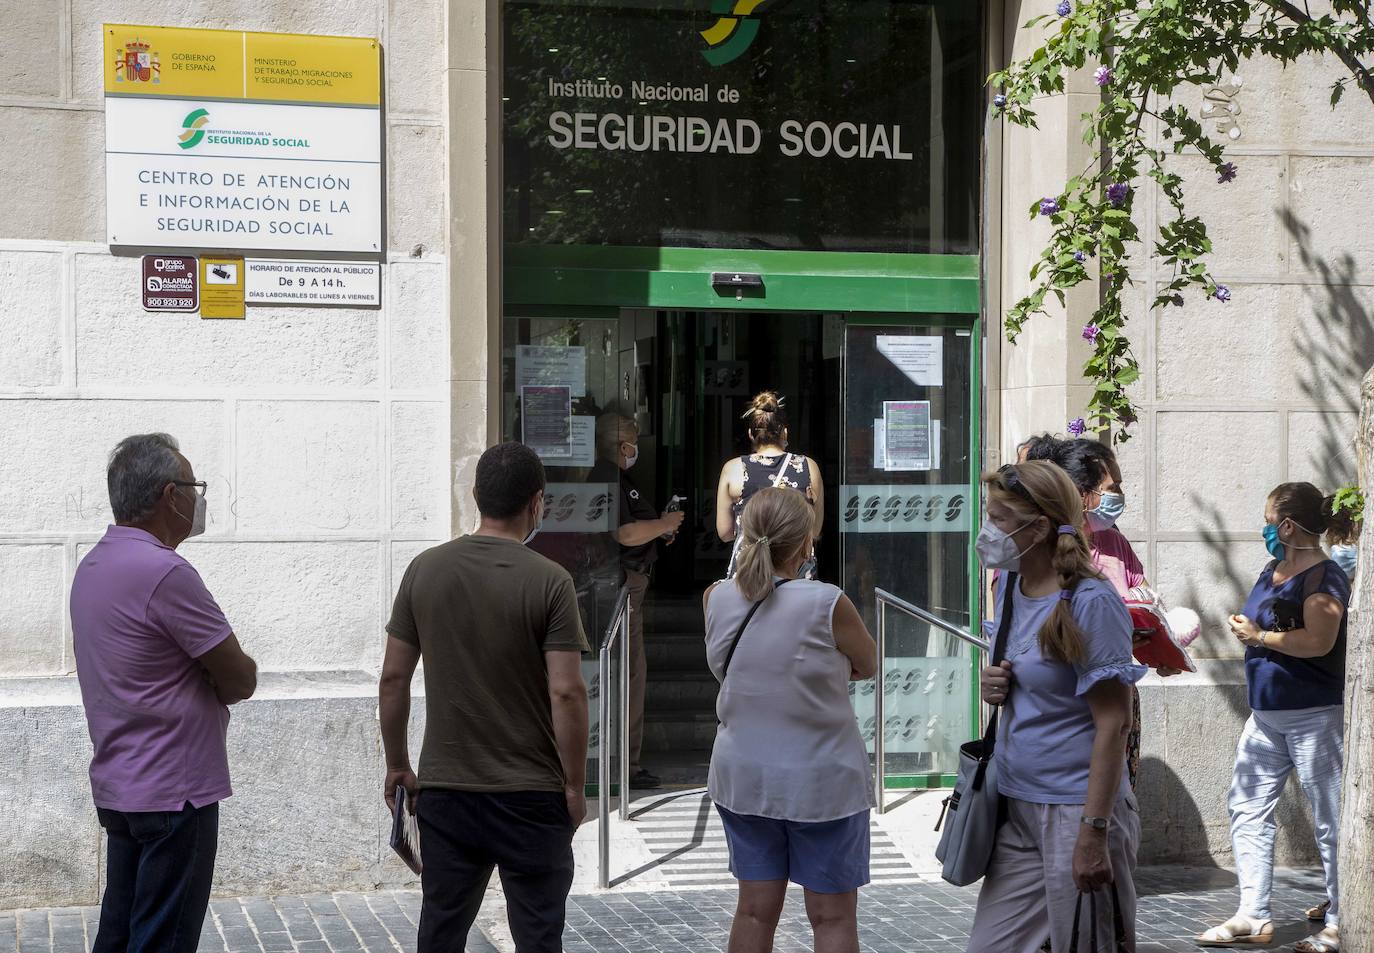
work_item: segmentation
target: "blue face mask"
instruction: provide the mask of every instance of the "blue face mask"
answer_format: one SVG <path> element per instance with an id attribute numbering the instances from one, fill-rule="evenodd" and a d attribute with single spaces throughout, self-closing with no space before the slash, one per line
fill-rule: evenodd
<path id="1" fill-rule="evenodd" d="M 1090 531 L 1095 532 L 1100 532 L 1113 527 L 1124 513 L 1125 507 L 1125 498 L 1123 494 L 1110 492 L 1103 492 L 1098 507 L 1088 511 L 1086 515 Z"/>
<path id="2" fill-rule="evenodd" d="M 1353 580 L 1355 575 L 1358 551 L 1358 546 L 1349 544 L 1338 544 L 1331 547 L 1331 557 L 1342 569 L 1349 579 Z"/>
<path id="3" fill-rule="evenodd" d="M 1279 539 L 1279 526 L 1275 524 L 1265 524 L 1262 534 L 1268 551 L 1276 560 L 1283 561 L 1285 554 L 1285 546 Z"/>

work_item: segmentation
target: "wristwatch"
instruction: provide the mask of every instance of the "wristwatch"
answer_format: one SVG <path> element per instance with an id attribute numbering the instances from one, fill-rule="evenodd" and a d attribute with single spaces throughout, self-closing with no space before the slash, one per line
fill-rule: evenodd
<path id="1" fill-rule="evenodd" d="M 1109 826 L 1109 819 L 1104 817 L 1093 817 L 1085 815 L 1081 817 L 1081 823 L 1091 827 L 1095 830 L 1105 832 Z"/>

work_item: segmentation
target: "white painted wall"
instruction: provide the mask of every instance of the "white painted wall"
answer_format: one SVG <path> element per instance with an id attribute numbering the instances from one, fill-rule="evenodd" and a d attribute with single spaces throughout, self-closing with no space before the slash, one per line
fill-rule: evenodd
<path id="1" fill-rule="evenodd" d="M 75 566 L 110 521 L 103 472 L 115 441 L 131 433 L 164 430 L 176 436 L 209 490 L 209 532 L 181 550 L 205 578 L 243 643 L 267 674 L 258 699 L 237 709 L 230 733 L 236 797 L 226 802 L 219 888 L 376 883 L 399 875 L 382 851 L 374 682 L 395 583 L 413 554 L 451 534 L 446 4 L 441 0 L 41 0 L 0 5 L 0 35 L 20 38 L 16 62 L 0 76 L 0 158 L 6 214 L 0 222 L 0 475 L 0 734 L 0 801 L 37 808 L 0 812 L 0 905 L 96 901 L 100 884 L 100 838 L 84 775 L 90 749 L 77 700 L 66 598 Z M 142 312 L 139 259 L 110 256 L 104 237 L 102 21 L 378 37 L 384 48 L 388 243 L 381 310 L 249 308 L 244 322 Z"/>

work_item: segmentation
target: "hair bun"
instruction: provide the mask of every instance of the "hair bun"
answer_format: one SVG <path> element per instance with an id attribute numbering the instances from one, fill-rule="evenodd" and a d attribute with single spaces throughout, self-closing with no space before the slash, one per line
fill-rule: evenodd
<path id="1" fill-rule="evenodd" d="M 764 391 L 756 395 L 751 402 L 749 409 L 751 413 L 774 413 L 781 409 L 783 401 L 774 391 Z"/>

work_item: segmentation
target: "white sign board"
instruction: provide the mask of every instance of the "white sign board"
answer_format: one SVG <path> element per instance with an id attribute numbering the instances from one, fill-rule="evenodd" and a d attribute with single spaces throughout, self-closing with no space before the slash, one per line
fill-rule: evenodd
<path id="1" fill-rule="evenodd" d="M 113 246 L 211 250 L 240 256 L 249 251 L 330 252 L 379 257 L 384 252 L 380 46 L 375 38 L 306 35 L 106 23 L 102 28 L 105 105 L 107 241 Z"/>
<path id="2" fill-rule="evenodd" d="M 254 304 L 325 305 L 359 307 L 380 307 L 380 264 L 376 262 L 273 259 L 248 259 L 246 263 L 246 303 Z"/>
<path id="3" fill-rule="evenodd" d="M 537 449 L 543 463 L 548 466 L 571 467 L 591 467 L 595 465 L 595 416 L 574 415 L 571 419 L 572 439 L 572 455 L 560 455 L 544 450 Z"/>
<path id="4" fill-rule="evenodd" d="M 531 386 L 565 386 L 570 388 L 572 398 L 580 398 L 586 395 L 586 348 L 578 346 L 540 346 L 518 345 L 516 349 L 516 388 Z"/>
<path id="5" fill-rule="evenodd" d="M 943 386 L 943 338 L 938 336 L 893 335 L 878 335 L 877 340 L 877 350 L 890 361 L 910 380 L 917 385 L 934 387 Z"/>
<path id="6" fill-rule="evenodd" d="M 379 116 L 376 109 L 266 103 L 189 101 L 181 99 L 108 97 L 106 104 L 107 237 L 110 245 L 378 253 L 381 241 L 382 187 Z M 198 111 L 205 113 L 204 135 L 189 149 L 181 139 L 187 119 Z"/>

